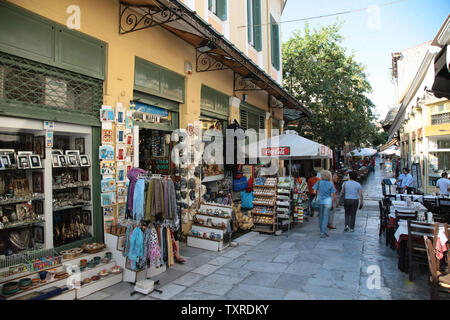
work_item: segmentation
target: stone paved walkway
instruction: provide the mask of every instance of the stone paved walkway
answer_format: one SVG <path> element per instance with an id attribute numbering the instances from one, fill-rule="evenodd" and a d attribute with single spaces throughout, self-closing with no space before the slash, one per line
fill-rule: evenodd
<path id="1" fill-rule="evenodd" d="M 149 300 L 158 299 L 200 300 L 207 299 L 221 300 L 272 299 L 302 300 L 307 299 L 429 299 L 429 288 L 425 275 L 416 271 L 414 282 L 408 282 L 408 275 L 399 271 L 397 267 L 397 253 L 386 247 L 383 238 L 379 240 L 378 233 L 379 213 L 377 199 L 381 198 L 381 179 L 386 175 L 377 168 L 364 184 L 365 208 L 357 213 L 355 233 L 344 233 L 344 217 L 343 208 L 336 212 L 335 221 L 336 229 L 329 232 L 330 238 L 319 239 L 318 220 L 317 216 L 294 228 L 289 237 L 258 234 L 254 232 L 248 233 L 238 239 L 239 247 L 229 248 L 219 253 L 184 246 L 181 251 L 187 262 L 183 265 L 177 265 L 153 279 L 160 280 L 162 294 L 154 292 L 147 296 L 138 295 L 130 296 L 134 285 L 127 283 L 121 283 L 90 296 L 85 299 L 112 299 L 116 300 L 145 299 Z M 380 277 L 373 279 L 374 271 L 378 270 Z M 376 285 L 379 278 L 379 288 L 369 289 Z"/>

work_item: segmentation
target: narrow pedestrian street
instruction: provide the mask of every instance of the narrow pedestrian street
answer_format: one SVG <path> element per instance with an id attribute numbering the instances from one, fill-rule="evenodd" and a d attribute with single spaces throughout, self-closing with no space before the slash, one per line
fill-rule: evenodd
<path id="1" fill-rule="evenodd" d="M 364 185 L 365 204 L 362 211 L 358 211 L 355 232 L 344 232 L 344 209 L 339 207 L 335 217 L 336 230 L 329 230 L 330 237 L 323 239 L 319 238 L 317 215 L 302 225 L 296 226 L 288 237 L 268 235 L 251 232 L 237 239 L 239 246 L 227 249 L 219 253 L 184 246 L 181 251 L 186 261 L 184 265 L 177 264 L 166 272 L 153 279 L 161 281 L 158 288 L 162 290 L 162 294 L 155 292 L 146 297 L 139 294 L 131 296 L 133 284 L 123 282 L 84 298 L 89 299 L 123 300 L 130 299 L 184 299 L 200 300 L 211 299 L 218 300 L 233 299 L 237 300 L 258 299 L 292 300 L 309 299 L 356 299 L 360 300 L 373 299 L 379 300 L 404 299 L 429 299 L 429 286 L 426 280 L 426 275 L 417 271 L 413 282 L 408 282 L 408 275 L 399 271 L 397 267 L 397 253 L 384 245 L 384 236 L 380 240 L 378 234 L 379 220 L 378 201 L 381 197 L 381 179 L 388 176 L 385 172 L 380 172 L 379 165 L 374 173 L 370 174 Z"/>

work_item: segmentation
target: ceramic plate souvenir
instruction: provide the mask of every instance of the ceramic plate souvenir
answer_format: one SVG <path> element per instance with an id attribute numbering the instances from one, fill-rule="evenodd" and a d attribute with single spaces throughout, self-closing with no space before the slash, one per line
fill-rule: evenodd
<path id="1" fill-rule="evenodd" d="M 110 271 L 112 274 L 117 274 L 122 272 L 122 268 L 118 266 L 115 266 L 111 268 Z"/>

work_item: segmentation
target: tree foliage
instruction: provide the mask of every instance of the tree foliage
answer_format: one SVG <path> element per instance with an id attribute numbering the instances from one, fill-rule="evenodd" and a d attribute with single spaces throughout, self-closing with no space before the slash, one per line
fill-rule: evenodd
<path id="1" fill-rule="evenodd" d="M 345 49 L 341 44 L 343 39 L 339 32 L 341 24 L 335 24 L 317 29 L 311 30 L 308 24 L 302 32 L 295 31 L 290 40 L 283 44 L 283 70 L 284 86 L 295 97 L 312 111 L 312 117 L 299 121 L 298 130 L 300 135 L 317 141 L 333 148 L 341 148 L 347 142 L 357 147 L 370 143 L 377 131 L 374 121 L 376 117 L 373 113 L 374 105 L 366 95 L 372 90 L 365 73 L 365 67 L 354 60 L 354 53 L 348 56 Z"/>

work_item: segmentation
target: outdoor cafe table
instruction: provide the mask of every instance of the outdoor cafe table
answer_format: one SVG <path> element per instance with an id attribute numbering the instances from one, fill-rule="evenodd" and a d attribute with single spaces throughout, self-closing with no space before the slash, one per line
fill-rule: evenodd
<path id="1" fill-rule="evenodd" d="M 406 220 L 400 220 L 398 223 L 398 227 L 394 235 L 399 252 L 399 269 L 403 271 L 407 272 L 406 267 L 406 255 L 408 236 L 408 226 Z M 445 234 L 444 226 L 440 223 L 439 231 L 438 235 L 439 241 L 436 241 L 435 253 L 438 260 L 441 260 L 444 252 L 448 250 L 447 245 L 446 246 L 448 240 Z M 411 221 L 411 223 L 417 222 L 420 223 L 424 223 L 420 221 Z"/>
<path id="2" fill-rule="evenodd" d="M 402 200 L 401 196 L 406 197 L 408 197 L 412 199 L 412 201 L 418 201 L 423 202 L 423 200 L 424 196 L 422 195 L 403 194 L 396 194 L 396 200 Z"/>
<path id="3" fill-rule="evenodd" d="M 418 202 L 411 202 L 410 206 L 408 206 L 406 201 L 394 201 L 396 200 L 392 201 L 392 206 L 390 207 L 389 216 L 391 218 L 396 218 L 395 213 L 395 211 L 408 212 L 414 213 L 415 211 L 422 212 L 427 212 L 428 210 L 422 203 Z"/>

